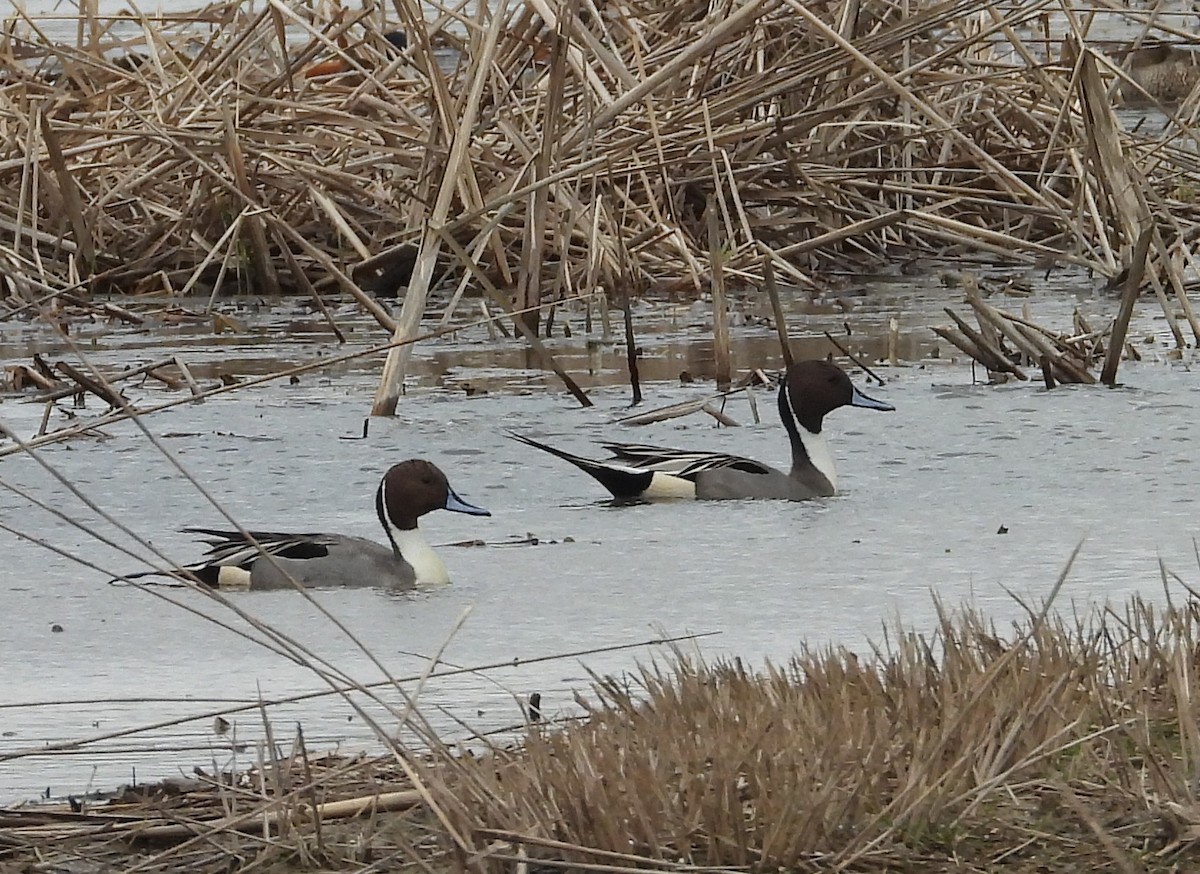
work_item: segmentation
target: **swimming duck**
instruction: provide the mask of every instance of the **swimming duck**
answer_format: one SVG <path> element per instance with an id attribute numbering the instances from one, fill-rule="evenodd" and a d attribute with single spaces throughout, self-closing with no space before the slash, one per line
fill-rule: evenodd
<path id="1" fill-rule="evenodd" d="M 511 434 L 515 439 L 568 461 L 592 476 L 619 500 L 702 499 L 761 499 L 804 500 L 836 494 L 837 478 L 832 455 L 822 429 L 824 416 L 838 407 L 851 406 L 890 412 L 895 407 L 862 394 L 840 367 L 826 360 L 808 360 L 795 363 L 784 374 L 778 394 L 779 414 L 790 439 L 793 465 L 788 473 L 747 458 L 719 453 L 668 449 L 640 444 L 602 443 L 613 457 L 601 461 L 581 457 L 518 434 Z"/>
<path id="2" fill-rule="evenodd" d="M 417 522 L 419 517 L 438 508 L 478 516 L 491 516 L 486 509 L 467 503 L 454 492 L 442 470 L 428 460 L 412 459 L 393 465 L 384 475 L 375 494 L 376 512 L 388 538 L 389 546 L 363 538 L 340 534 L 249 531 L 248 537 L 240 532 L 205 528 L 184 528 L 186 532 L 204 535 L 210 547 L 201 561 L 182 567 L 208 586 L 237 589 L 291 588 L 289 577 L 306 586 L 349 586 L 403 589 L 449 583 L 446 567 L 421 534 Z M 156 570 L 127 575 L 126 579 L 167 574 Z M 261 550 L 250 541 L 250 536 L 261 546 Z M 266 551 L 274 560 L 262 556 Z"/>

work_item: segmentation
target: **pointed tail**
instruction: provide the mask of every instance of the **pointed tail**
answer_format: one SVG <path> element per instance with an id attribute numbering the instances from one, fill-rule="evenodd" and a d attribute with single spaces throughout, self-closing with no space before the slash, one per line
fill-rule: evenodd
<path id="1" fill-rule="evenodd" d="M 643 471 L 611 463 L 606 463 L 582 457 L 548 445 L 523 435 L 513 432 L 508 432 L 508 436 L 525 444 L 549 453 L 570 463 L 592 476 L 616 498 L 620 500 L 640 499 L 650 487 L 654 475 L 653 471 Z"/>

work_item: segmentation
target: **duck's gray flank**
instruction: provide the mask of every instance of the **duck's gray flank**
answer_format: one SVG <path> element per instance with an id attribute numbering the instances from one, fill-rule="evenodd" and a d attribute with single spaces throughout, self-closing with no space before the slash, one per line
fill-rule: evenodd
<path id="1" fill-rule="evenodd" d="M 202 534 L 210 547 L 200 561 L 177 569 L 176 575 L 187 573 L 205 585 L 223 588 L 263 589 L 292 587 L 292 581 L 307 586 L 371 586 L 404 589 L 450 582 L 445 566 L 425 540 L 417 524 L 419 517 L 436 509 L 485 516 L 490 512 L 463 500 L 451 488 L 443 472 L 432 463 L 422 459 L 412 459 L 393 466 L 383 475 L 375 495 L 376 513 L 389 541 L 387 546 L 365 538 L 331 533 L 292 533 L 255 530 L 246 532 L 196 527 L 184 528 L 186 532 Z M 127 579 L 163 573 L 152 571 L 129 575 Z"/>
<path id="2" fill-rule="evenodd" d="M 793 462 L 788 474 L 755 460 L 726 454 L 663 448 L 642 444 L 602 443 L 613 457 L 598 461 L 561 450 L 523 435 L 512 434 L 513 438 L 570 462 L 598 480 L 617 500 L 652 500 L 669 498 L 802 500 L 833 495 L 837 490 L 836 468 L 823 429 L 824 415 L 844 405 L 891 412 L 895 407 L 861 393 L 841 368 L 829 361 L 809 359 L 789 366 L 781 381 L 778 396 L 778 411 L 788 435 Z"/>

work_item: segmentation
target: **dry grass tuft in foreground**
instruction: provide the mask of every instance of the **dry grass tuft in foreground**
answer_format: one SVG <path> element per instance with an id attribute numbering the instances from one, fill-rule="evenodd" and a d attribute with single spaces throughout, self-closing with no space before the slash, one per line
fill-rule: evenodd
<path id="1" fill-rule="evenodd" d="M 224 778 L 172 800 L 154 794 L 71 815 L 34 808 L 0 814 L 0 863 L 40 861 L 44 870 L 67 870 L 68 861 L 128 865 L 140 871 L 227 871 L 233 863 L 268 869 L 472 871 L 582 870 L 1011 871 L 1181 871 L 1196 866 L 1200 813 L 1194 799 L 1200 735 L 1191 689 L 1198 687 L 1200 601 L 1164 608 L 1138 600 L 1076 620 L 1034 615 L 1003 634 L 978 614 L 941 611 L 935 634 L 904 633 L 866 657 L 838 649 L 805 649 L 787 664 L 753 672 L 738 660 L 708 664 L 683 654 L 645 669 L 635 678 L 598 680 L 584 719 L 559 728 L 535 724 L 519 746 L 462 756 L 444 747 L 418 759 L 311 760 L 302 752 L 275 759 L 241 780 Z"/>
<path id="2" fill-rule="evenodd" d="M 757 870 L 1173 870 L 1195 857 L 1200 817 L 1193 789 L 1200 745 L 1191 690 L 1197 687 L 1197 606 L 1164 611 L 1136 600 L 1125 609 L 1092 620 L 1035 622 L 1002 637 L 979 615 L 943 616 L 936 636 L 903 635 L 894 646 L 866 659 L 841 650 L 805 651 L 786 665 L 757 674 L 736 661 L 708 665 L 685 658 L 644 670 L 636 681 L 603 680 L 587 720 L 566 730 L 533 730 L 520 751 L 454 763 L 457 776 L 438 785 L 438 798 L 458 833 L 470 836 L 479 867 L 502 871 L 520 856 L 561 867 L 583 862 L 614 867 L 747 867 Z"/>

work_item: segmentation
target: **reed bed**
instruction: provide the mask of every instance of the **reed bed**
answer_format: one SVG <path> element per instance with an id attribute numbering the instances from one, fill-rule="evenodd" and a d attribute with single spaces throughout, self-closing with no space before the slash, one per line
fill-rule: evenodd
<path id="1" fill-rule="evenodd" d="M 0 856 L 15 862 L 36 858 L 56 871 L 71 862 L 133 865 L 135 870 L 225 871 L 232 864 L 349 870 L 419 870 L 761 871 L 1180 871 L 1196 865 L 1200 815 L 1195 799 L 1200 734 L 1192 692 L 1200 678 L 1200 602 L 1189 592 L 1187 601 L 1157 606 L 1139 598 L 1074 618 L 1030 608 L 1026 619 L 1000 631 L 977 611 L 941 609 L 933 633 L 891 632 L 871 654 L 803 647 L 789 663 L 753 670 L 738 660 L 707 661 L 680 651 L 629 676 L 597 678 L 590 695 L 578 697 L 587 717 L 554 726 L 532 721 L 518 745 L 452 749 L 434 742 L 432 752 L 353 759 L 310 756 L 299 741 L 243 775 L 203 775 L 194 783 L 156 786 L 62 812 L 36 806 L 0 812 Z"/>
<path id="2" fill-rule="evenodd" d="M 612 293 L 709 289 L 716 260 L 724 284 L 760 283 L 767 261 L 788 282 L 807 283 L 821 270 L 893 256 L 981 251 L 1019 260 L 1073 261 L 1113 276 L 1125 267 L 1142 227 L 1161 229 L 1151 266 L 1165 285 L 1191 263 L 1200 165 L 1185 143 L 1195 132 L 1183 110 L 1162 133 L 1128 132 L 1113 122 L 1111 97 L 1126 77 L 1106 57 L 1068 41 L 1049 59 L 1017 35 L 1049 7 L 1035 2 L 1009 10 L 981 0 L 909 5 L 880 0 L 803 4 L 790 0 L 654 3 L 637 0 L 530 0 L 524 4 L 445 7 L 435 22 L 418 22 L 413 7 L 397 3 L 410 48 L 393 59 L 381 34 L 393 26 L 378 7 L 327 15 L 302 5 L 224 3 L 175 17 L 80 17 L 73 44 L 49 37 L 34 21 L 15 16 L 0 37 L 0 232 L 0 273 L 14 305 L 63 290 L 150 293 L 227 290 L 351 294 L 390 331 L 397 323 L 373 299 L 409 287 L 401 326 L 415 324 L 433 279 L 458 279 L 451 307 L 466 286 L 504 294 L 522 307 L 602 287 Z M 347 72 L 307 78 L 314 61 L 343 57 Z M 1079 33 L 1086 33 L 1088 9 L 1062 11 Z"/>

